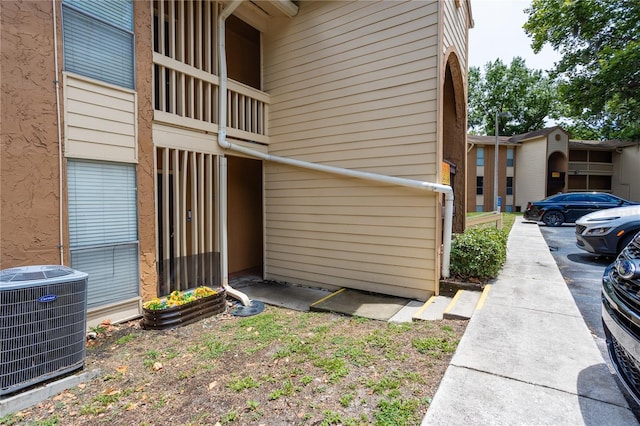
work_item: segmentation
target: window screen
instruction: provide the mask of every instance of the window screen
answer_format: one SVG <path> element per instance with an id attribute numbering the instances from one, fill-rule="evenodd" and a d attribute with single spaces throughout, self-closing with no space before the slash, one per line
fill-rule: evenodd
<path id="1" fill-rule="evenodd" d="M 479 147 L 477 149 L 477 161 L 476 165 L 479 166 L 484 166 L 484 148 L 480 147 Z"/>
<path id="2" fill-rule="evenodd" d="M 507 151 L 507 167 L 513 167 L 514 165 L 514 149 L 512 148 L 508 148 Z"/>
<path id="3" fill-rule="evenodd" d="M 133 15 L 133 3 L 129 0 L 91 1 L 65 0 L 62 7 L 63 19 L 63 46 L 65 70 L 101 81 L 131 89 L 135 89 Z"/>

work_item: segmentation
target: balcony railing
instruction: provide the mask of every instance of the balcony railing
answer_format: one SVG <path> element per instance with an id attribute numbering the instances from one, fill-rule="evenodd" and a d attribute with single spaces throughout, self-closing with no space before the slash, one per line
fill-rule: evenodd
<path id="1" fill-rule="evenodd" d="M 573 161 L 569 161 L 568 166 L 568 173 L 571 175 L 598 175 L 613 176 L 613 163 L 593 162 Z"/>
<path id="2" fill-rule="evenodd" d="M 218 119 L 219 77 L 155 52 L 153 56 L 154 66 L 154 120 L 160 122 L 205 131 L 218 132 Z M 227 97 L 227 133 L 229 137 L 265 144 L 269 143 L 267 123 L 270 98 L 268 94 L 229 79 Z"/>

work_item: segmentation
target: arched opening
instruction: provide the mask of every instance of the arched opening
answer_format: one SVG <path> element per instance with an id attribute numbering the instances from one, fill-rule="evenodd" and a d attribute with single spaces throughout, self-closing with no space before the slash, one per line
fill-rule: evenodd
<path id="1" fill-rule="evenodd" d="M 443 150 L 443 170 L 449 169 L 449 181 L 454 191 L 454 207 L 453 232 L 459 233 L 463 231 L 465 226 L 466 198 L 466 127 L 466 103 L 464 97 L 464 85 L 459 61 L 457 55 L 453 52 L 449 55 L 446 66 L 443 93 L 443 136 L 442 140 Z M 447 177 L 443 176 L 445 182 Z"/>
<path id="2" fill-rule="evenodd" d="M 566 178 L 567 160 L 564 153 L 556 151 L 549 156 L 547 164 L 547 182 L 546 195 L 549 196 L 561 192 L 566 192 Z"/>

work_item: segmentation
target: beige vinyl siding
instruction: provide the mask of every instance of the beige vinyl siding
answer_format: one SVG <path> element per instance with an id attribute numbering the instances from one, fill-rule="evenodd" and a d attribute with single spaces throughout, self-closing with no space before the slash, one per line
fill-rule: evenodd
<path id="1" fill-rule="evenodd" d="M 335 178 L 327 174 L 317 174 L 315 178 L 306 172 L 282 166 L 269 167 L 266 189 L 268 195 L 266 207 L 267 223 L 267 273 L 270 278 L 323 287 L 340 286 L 414 297 L 425 297 L 425 275 L 434 274 L 430 267 L 435 261 L 435 220 L 434 211 L 424 200 L 433 199 L 433 195 L 400 188 L 371 185 L 365 181 Z"/>
<path id="2" fill-rule="evenodd" d="M 271 95 L 269 153 L 323 164 L 381 174 L 435 182 L 437 174 L 436 134 L 437 124 L 437 30 L 438 6 L 437 2 L 301 2 L 299 14 L 292 20 L 273 20 L 263 37 L 265 90 Z M 392 186 L 388 186 L 280 165 L 265 163 L 266 255 L 265 270 L 267 277 L 303 284 L 331 288 L 343 286 L 425 299 L 434 291 L 439 272 L 437 249 L 438 194 Z"/>
<path id="3" fill-rule="evenodd" d="M 455 1 L 451 0 L 445 0 L 441 2 L 444 9 L 443 42 L 442 48 L 443 53 L 452 46 L 455 48 L 461 64 L 462 70 L 466 77 L 467 51 L 468 29 L 468 20 L 469 12 L 467 8 L 468 4 L 466 1 L 459 1 L 460 7 L 456 6 Z"/>
<path id="4" fill-rule="evenodd" d="M 638 170 L 640 167 L 640 144 L 622 149 L 620 153 L 615 152 L 613 156 L 613 164 L 614 170 L 612 178 L 612 192 L 617 195 L 633 201 L 640 202 L 640 181 L 638 178 Z"/>
<path id="5" fill-rule="evenodd" d="M 516 156 L 516 169 L 518 174 L 515 180 L 515 192 L 516 196 L 515 205 L 520 206 L 523 212 L 529 201 L 536 201 L 545 198 L 546 190 L 546 166 L 547 162 L 546 153 L 546 137 L 542 137 L 536 140 L 527 141 L 523 142 Z"/>
<path id="6" fill-rule="evenodd" d="M 557 151 L 563 153 L 568 159 L 568 144 L 569 138 L 567 133 L 563 131 L 559 130 L 555 130 L 547 136 L 548 145 L 547 150 L 549 154 Z M 557 141 L 556 137 L 560 138 Z"/>
<path id="7" fill-rule="evenodd" d="M 65 118 L 64 122 L 65 146 L 65 153 L 66 157 L 135 163 L 137 162 L 137 124 L 136 117 L 137 109 L 135 92 L 74 75 L 64 72 L 64 104 Z"/>

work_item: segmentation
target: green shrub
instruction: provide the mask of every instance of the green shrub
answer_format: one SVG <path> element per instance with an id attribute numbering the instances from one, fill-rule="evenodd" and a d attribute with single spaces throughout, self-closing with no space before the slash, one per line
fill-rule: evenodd
<path id="1" fill-rule="evenodd" d="M 486 227 L 468 228 L 461 234 L 455 234 L 452 241 L 451 254 L 451 264 L 450 268 L 452 275 L 462 279 L 472 279 L 485 280 L 496 277 L 501 267 L 506 259 L 506 246 L 508 234 L 505 231 L 494 228 Z"/>

